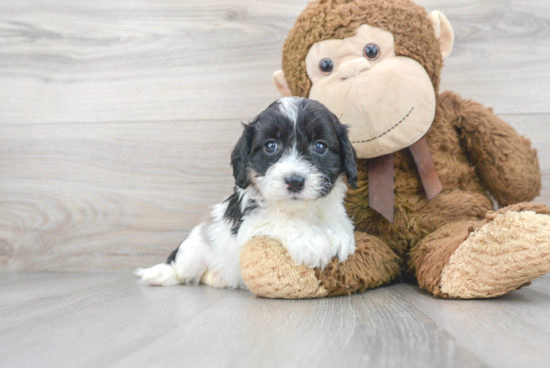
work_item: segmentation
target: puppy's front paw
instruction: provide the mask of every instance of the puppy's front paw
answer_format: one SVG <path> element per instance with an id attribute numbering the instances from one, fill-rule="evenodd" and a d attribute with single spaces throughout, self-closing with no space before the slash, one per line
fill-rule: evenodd
<path id="1" fill-rule="evenodd" d="M 338 256 L 339 262 L 343 262 L 347 260 L 350 255 L 354 254 L 356 248 L 355 241 L 354 233 L 352 228 L 348 229 L 332 229 L 327 229 L 327 233 L 330 239 L 332 246 L 332 253 Z"/>
<path id="2" fill-rule="evenodd" d="M 212 287 L 219 288 L 227 288 L 227 284 L 226 282 L 220 274 L 216 272 L 211 270 L 207 270 L 201 277 L 201 283 Z"/>
<path id="3" fill-rule="evenodd" d="M 287 237 L 285 247 L 293 261 L 300 265 L 304 265 L 310 268 L 324 268 L 330 261 L 335 254 L 330 239 L 325 232 L 321 229 L 312 228 L 311 230 L 293 233 L 290 233 Z"/>
<path id="4" fill-rule="evenodd" d="M 134 273 L 137 276 L 141 277 L 141 279 L 151 285 L 164 286 L 170 286 L 174 285 L 181 284 L 181 282 L 178 278 L 176 273 L 170 264 L 162 263 L 147 269 L 140 268 L 136 269 Z"/>

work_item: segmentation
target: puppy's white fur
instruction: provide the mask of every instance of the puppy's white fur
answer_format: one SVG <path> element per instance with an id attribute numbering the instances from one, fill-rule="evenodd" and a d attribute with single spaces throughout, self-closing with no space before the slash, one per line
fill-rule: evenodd
<path id="1" fill-rule="evenodd" d="M 250 170 L 249 175 L 251 183 L 246 189 L 237 189 L 241 210 L 245 215 L 236 235 L 232 233 L 232 224 L 224 215 L 229 203 L 227 200 L 214 206 L 209 219 L 193 229 L 189 236 L 179 247 L 174 261 L 170 264 L 162 264 L 149 268 L 136 270 L 136 274 L 149 283 L 155 285 L 174 285 L 182 283 L 191 284 L 201 282 L 218 287 L 245 288 L 239 266 L 239 253 L 242 246 L 255 236 L 266 236 L 280 241 L 295 262 L 311 267 L 325 267 L 332 258 L 337 255 L 340 261 L 344 261 L 356 250 L 352 223 L 346 213 L 343 202 L 347 187 L 340 175 L 330 193 L 323 193 L 323 174 L 311 163 L 302 159 L 294 147 L 290 147 L 275 164 L 270 167 L 264 176 L 260 176 Z M 297 98 L 281 99 L 280 110 L 295 123 L 298 113 L 296 109 Z M 298 193 L 289 192 L 284 178 L 294 174 L 299 174 L 305 178 L 304 189 Z M 253 202 L 257 207 L 245 213 L 245 209 Z"/>
<path id="2" fill-rule="evenodd" d="M 279 100 L 280 104 L 280 111 L 284 114 L 291 120 L 294 125 L 295 127 L 296 125 L 298 114 L 298 110 L 297 106 L 299 102 L 301 99 L 298 97 L 288 97 L 286 98 L 282 98 Z"/>
<path id="3" fill-rule="evenodd" d="M 340 177 L 329 195 L 315 200 L 296 200 L 269 202 L 260 196 L 258 192 L 251 187 L 240 191 L 239 196 L 257 200 L 258 207 L 245 218 L 236 236 L 231 234 L 231 224 L 222 218 L 229 202 L 223 202 L 213 207 L 210 221 L 199 225 L 193 229 L 189 237 L 180 245 L 175 261 L 170 264 L 160 264 L 150 268 L 137 270 L 136 274 L 152 285 L 162 285 L 166 286 L 184 283 L 192 284 L 198 283 L 205 272 L 210 271 L 209 277 L 215 277 L 217 281 L 211 285 L 236 288 L 240 287 L 245 288 L 239 269 L 239 249 L 254 236 L 266 236 L 279 240 L 288 251 L 292 259 L 298 264 L 304 264 L 310 267 L 325 267 L 331 258 L 337 255 L 340 261 L 345 261 L 355 250 L 355 243 L 353 233 L 353 226 L 344 209 L 343 200 L 347 187 Z"/>
<path id="4" fill-rule="evenodd" d="M 332 190 L 327 196 L 312 200 L 291 200 L 272 202 L 260 199 L 259 204 L 263 209 L 254 212 L 244 221 L 238 234 L 238 244 L 243 245 L 254 236 L 264 235 L 279 240 L 288 251 L 292 259 L 299 264 L 304 264 L 310 267 L 325 267 L 333 256 L 338 255 L 340 261 L 345 261 L 355 250 L 355 243 L 353 233 L 353 225 L 346 213 L 343 205 L 343 201 L 347 188 L 340 176 Z"/>

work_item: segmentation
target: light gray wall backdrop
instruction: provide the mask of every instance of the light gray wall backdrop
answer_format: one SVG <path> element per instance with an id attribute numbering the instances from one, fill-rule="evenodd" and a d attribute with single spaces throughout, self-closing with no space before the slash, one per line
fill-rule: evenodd
<path id="1" fill-rule="evenodd" d="M 0 270 L 33 271 L 126 270 L 159 262 L 184 239 L 206 210 L 230 192 L 233 186 L 228 156 L 241 130 L 240 122 L 247 121 L 279 97 L 271 81 L 272 72 L 280 66 L 281 48 L 288 31 L 307 2 L 303 0 L 134 0 L 130 1 L 34 0 L 0 0 Z M 545 187 L 539 201 L 550 205 L 550 2 L 546 0 L 455 0 L 451 1 L 421 0 L 428 11 L 439 9 L 447 15 L 456 32 L 456 46 L 443 71 L 442 90 L 450 89 L 489 106 L 533 141 L 539 152 Z"/>

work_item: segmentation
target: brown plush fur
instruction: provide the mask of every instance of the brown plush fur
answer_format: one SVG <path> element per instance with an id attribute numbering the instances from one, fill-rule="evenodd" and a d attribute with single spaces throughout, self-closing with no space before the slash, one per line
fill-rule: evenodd
<path id="1" fill-rule="evenodd" d="M 486 215 L 485 220 L 477 227 L 479 228 L 492 221 L 499 215 L 509 212 L 514 212 L 531 211 L 540 214 L 550 215 L 550 208 L 544 204 L 536 203 L 517 203 L 500 209 L 496 211 L 489 211 Z M 474 231 L 475 229 L 471 227 L 470 232 Z"/>
<path id="2" fill-rule="evenodd" d="M 403 150 L 395 154 L 395 223 L 390 223 L 368 206 L 368 185 L 366 161 L 361 159 L 358 165 L 359 173 L 358 189 L 349 191 L 346 203 L 350 215 L 354 220 L 358 230 L 379 236 L 400 256 L 405 256 L 408 250 L 429 234 L 446 224 L 458 221 L 483 219 L 488 210 L 492 210 L 492 203 L 485 191 L 491 192 L 500 204 L 506 204 L 529 201 L 538 195 L 541 187 L 541 177 L 535 150 L 530 148 L 529 141 L 519 135 L 507 124 L 477 103 L 463 100 L 451 92 L 444 92 L 440 97 L 433 125 L 427 136 L 432 152 L 435 167 L 443 185 L 443 191 L 431 201 L 427 202 L 420 179 L 410 152 Z M 493 171 L 499 179 L 485 180 L 478 173 L 485 170 Z M 475 151 L 469 149 L 475 137 L 476 145 Z M 477 130 L 462 129 L 466 126 L 478 126 Z"/>
<path id="3" fill-rule="evenodd" d="M 443 226 L 426 237 L 415 247 L 410 252 L 408 263 L 408 269 L 417 279 L 420 287 L 427 290 L 437 296 L 448 297 L 440 292 L 441 274 L 443 269 L 449 262 L 450 257 L 459 246 L 468 238 L 471 229 L 480 223 L 480 221 L 473 222 L 467 221 L 459 221 Z"/>
<path id="4" fill-rule="evenodd" d="M 467 219 L 482 219 L 487 211 L 492 209 L 492 203 L 485 191 L 489 190 L 501 206 L 531 200 L 538 195 L 541 187 L 540 172 L 535 150 L 530 149 L 530 142 L 516 133 L 514 129 L 478 103 L 463 100 L 449 91 L 440 95 L 433 125 L 427 136 L 433 155 L 434 163 L 445 190 L 430 203 L 426 201 L 417 170 L 409 150 L 403 150 L 395 154 L 395 224 L 390 224 L 368 206 L 368 187 L 366 159 L 358 162 L 359 176 L 358 189 L 348 194 L 347 207 L 359 230 L 379 236 L 401 257 L 420 240 L 446 223 Z M 423 8 L 409 0 L 317 0 L 310 3 L 298 18 L 283 47 L 283 69 L 291 90 L 295 95 L 307 97 L 311 84 L 305 70 L 305 58 L 310 47 L 317 42 L 333 38 L 341 39 L 353 35 L 363 23 L 389 31 L 394 35 L 396 55 L 410 57 L 422 64 L 430 76 L 437 92 L 442 64 L 439 42 Z"/>
<path id="5" fill-rule="evenodd" d="M 400 275 L 400 259 L 390 248 L 379 239 L 364 233 L 356 232 L 355 237 L 357 250 L 347 261 L 340 266 L 338 260 L 334 259 L 323 269 L 316 269 L 316 277 L 321 281 L 325 289 L 329 291 L 329 296 L 344 295 L 348 295 L 352 292 L 359 292 L 389 283 L 395 279 Z"/>
<path id="6" fill-rule="evenodd" d="M 442 62 L 439 43 L 434 34 L 433 28 L 427 17 L 427 13 L 423 8 L 408 0 L 316 0 L 309 3 L 306 8 L 297 19 L 284 44 L 282 67 L 290 89 L 295 96 L 308 97 L 311 83 L 306 73 L 305 58 L 310 48 L 314 43 L 329 39 L 341 39 L 354 35 L 359 27 L 364 23 L 390 32 L 394 35 L 396 55 L 412 58 L 424 66 L 430 77 L 437 93 Z"/>
<path id="7" fill-rule="evenodd" d="M 529 141 L 519 135 L 507 124 L 475 102 L 463 100 L 451 92 L 444 92 L 440 97 L 433 125 L 427 136 L 432 152 L 435 166 L 443 185 L 443 191 L 430 202 L 426 200 L 419 176 L 410 153 L 406 149 L 395 154 L 395 216 L 393 225 L 368 206 L 368 180 L 365 160 L 360 160 L 358 167 L 359 174 L 358 189 L 349 191 L 345 204 L 358 230 L 377 236 L 408 264 L 405 277 L 417 279 L 420 286 L 437 294 L 436 286 L 442 269 L 455 249 L 468 237 L 468 224 L 480 222 L 493 207 L 487 191 L 493 194 L 498 203 L 505 204 L 531 200 L 538 195 L 541 185 L 540 171 L 535 150 L 531 149 Z M 477 174 L 482 170 L 493 170 L 500 179 L 486 181 Z M 437 253 L 426 255 L 426 247 L 437 246 Z M 475 137 L 477 144 L 475 151 L 469 149 Z M 409 254 L 423 238 L 427 239 L 414 251 Z M 478 130 L 467 130 L 462 127 L 478 126 Z M 422 264 L 419 269 L 414 268 Z"/>
<path id="8" fill-rule="evenodd" d="M 255 237 L 245 245 L 241 251 L 240 264 L 241 273 L 250 291 L 254 294 L 269 298 L 278 298 L 297 299 L 328 296 L 328 292 L 316 277 L 315 270 L 302 265 L 296 266 L 286 251 L 278 241 L 265 237 Z"/>
<path id="9" fill-rule="evenodd" d="M 348 191 L 346 207 L 358 230 L 356 254 L 340 264 L 336 259 L 324 270 L 316 270 L 316 276 L 330 295 L 340 295 L 363 290 L 387 283 L 397 277 L 398 269 L 402 269 L 406 278 L 416 279 L 420 286 L 436 295 L 445 296 L 440 290 L 442 272 L 452 255 L 469 236 L 470 232 L 483 226 L 495 215 L 489 192 L 500 206 L 530 201 L 538 195 L 541 188 L 541 177 L 536 151 L 532 149 L 528 140 L 518 134 L 513 128 L 493 114 L 492 110 L 472 101 L 464 100 L 452 92 L 445 92 L 438 96 L 435 118 L 426 137 L 431 149 L 435 167 L 443 186 L 442 192 L 428 203 L 416 167 L 409 151 L 405 149 L 394 154 L 395 196 L 395 213 L 393 225 L 369 207 L 367 167 L 366 160 L 358 160 L 358 189 Z M 341 39 L 354 34 L 360 25 L 367 24 L 389 31 L 394 35 L 396 54 L 414 59 L 425 67 L 437 92 L 442 61 L 438 40 L 423 8 L 408 0 L 317 0 L 311 2 L 297 20 L 285 43 L 283 51 L 283 68 L 291 91 L 298 96 L 307 96 L 311 85 L 305 70 L 305 58 L 310 47 L 316 42 L 333 38 Z M 506 211 L 533 211 L 542 214 L 550 210 L 543 205 L 521 204 Z M 507 290 L 521 286 L 511 283 Z M 453 297 L 472 297 L 465 293 Z"/>
<path id="10" fill-rule="evenodd" d="M 498 217 L 502 217 L 509 212 L 520 212 L 543 215 L 543 222 L 549 225 L 541 228 L 533 228 L 530 232 L 538 232 L 543 239 L 550 233 L 550 207 L 536 203 L 519 203 L 501 209 L 497 211 L 489 211 L 483 221 L 459 221 L 445 225 L 426 237 L 409 252 L 408 267 L 409 271 L 417 278 L 420 287 L 427 290 L 433 294 L 445 298 L 458 298 L 458 295 L 450 295 L 441 291 L 442 275 L 443 270 L 449 263 L 451 257 L 459 246 L 463 245 L 470 235 L 493 221 Z M 527 285 L 521 281 L 510 284 L 509 280 L 497 274 L 491 277 L 493 285 L 500 286 L 499 280 L 505 280 L 503 290 L 495 290 L 494 286 L 489 291 L 485 290 L 488 297 L 504 294 L 509 291 Z M 526 265 L 516 265 L 525 269 L 521 271 L 528 274 L 540 272 L 539 268 L 548 269 L 550 265 L 539 267 L 530 267 Z M 508 239 L 503 231 L 504 240 L 500 238 L 499 245 L 503 245 Z M 504 222 L 507 227 L 512 224 Z M 471 263 L 474 259 L 465 261 Z M 482 268 L 488 268 L 483 263 Z M 542 254 L 537 251 L 537 255 L 541 256 Z M 507 263 L 506 267 L 513 267 Z"/>
<path id="11" fill-rule="evenodd" d="M 541 204 L 529 203 L 523 203 L 504 208 L 495 212 L 489 212 L 483 222 L 469 228 L 469 236 L 452 254 L 440 273 L 440 279 L 438 283 L 431 286 L 435 295 L 451 298 L 488 298 L 506 294 L 511 291 L 527 285 L 531 280 L 550 272 L 550 208 Z"/>

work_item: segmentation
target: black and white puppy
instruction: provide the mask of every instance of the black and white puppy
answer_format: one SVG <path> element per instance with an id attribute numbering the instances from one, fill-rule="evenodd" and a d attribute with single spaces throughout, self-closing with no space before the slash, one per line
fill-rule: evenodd
<path id="1" fill-rule="evenodd" d="M 339 122 L 336 116 L 318 102 L 302 98 L 291 97 L 278 100 L 261 113 L 249 124 L 244 126 L 244 131 L 232 153 L 231 162 L 236 183 L 234 193 L 214 207 L 207 220 L 194 228 L 187 239 L 170 255 L 166 263 L 145 269 L 138 269 L 135 273 L 148 283 L 155 285 L 171 285 L 202 282 L 215 287 L 245 287 L 239 268 L 239 249 L 254 236 L 266 236 L 279 240 L 296 263 L 314 267 L 324 267 L 336 255 L 342 262 L 355 251 L 354 228 L 346 213 L 343 202 L 347 187 L 343 179 L 344 174 L 352 188 L 357 186 L 356 154 L 347 136 L 347 128 Z"/>

